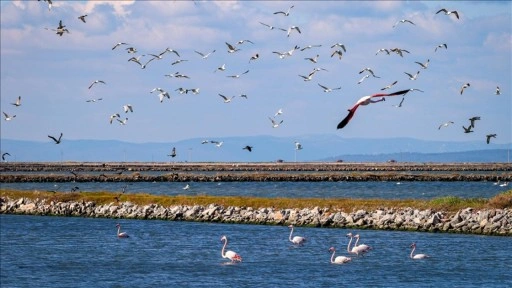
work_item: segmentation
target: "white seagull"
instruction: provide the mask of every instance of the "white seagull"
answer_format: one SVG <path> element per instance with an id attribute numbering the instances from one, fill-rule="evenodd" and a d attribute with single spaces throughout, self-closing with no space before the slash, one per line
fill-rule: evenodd
<path id="1" fill-rule="evenodd" d="M 288 30 L 281 28 L 280 28 L 270 25 L 260 22 L 259 23 L 267 27 L 271 30 L 278 29 L 282 31 L 286 31 L 285 32 Z"/>
<path id="2" fill-rule="evenodd" d="M 310 57 L 304 58 L 304 60 L 308 60 L 314 63 L 317 63 L 318 61 L 319 54 L 316 55 L 316 56 L 312 58 Z"/>
<path id="3" fill-rule="evenodd" d="M 117 118 L 120 118 L 120 114 L 118 113 L 114 114 L 113 113 L 110 117 L 110 124 L 112 124 L 113 120 Z"/>
<path id="4" fill-rule="evenodd" d="M 405 72 L 404 73 L 409 76 L 409 80 L 416 80 L 420 72 L 421 71 L 417 71 L 417 73 L 413 75 L 409 73 Z"/>
<path id="5" fill-rule="evenodd" d="M 345 52 L 346 52 L 346 48 L 344 44 L 340 43 L 336 43 L 332 45 L 331 48 L 339 47 Z"/>
<path id="6" fill-rule="evenodd" d="M 101 83 L 106 84 L 104 81 L 100 80 L 96 80 L 92 82 L 88 88 L 89 89 L 91 89 L 93 86 L 94 85 L 97 83 Z"/>
<path id="7" fill-rule="evenodd" d="M 128 118 L 126 118 L 123 120 L 117 119 L 117 120 L 120 124 L 121 125 L 126 125 L 128 120 Z"/>
<path id="8" fill-rule="evenodd" d="M 325 86 L 318 83 L 318 85 L 322 88 L 324 92 L 332 92 L 334 90 L 340 90 L 341 88 L 342 87 L 330 88 Z"/>
<path id="9" fill-rule="evenodd" d="M 131 104 L 125 104 L 127 105 L 123 105 L 124 112 L 126 113 L 131 112 L 133 113 L 133 108 Z"/>
<path id="10" fill-rule="evenodd" d="M 200 53 L 202 52 L 195 51 L 195 53 L 199 54 L 202 58 L 203 59 L 207 59 L 210 55 L 216 51 L 217 50 L 214 50 L 210 52 L 205 54 L 206 53 Z"/>
<path id="11" fill-rule="evenodd" d="M 384 90 L 389 89 L 397 83 L 399 81 L 394 81 L 394 82 L 380 89 L 380 90 Z"/>
<path id="12" fill-rule="evenodd" d="M 16 116 L 17 115 L 13 115 L 11 116 L 4 112 L 3 111 L 4 116 L 4 120 L 7 121 L 13 120 Z"/>
<path id="13" fill-rule="evenodd" d="M 340 49 L 338 50 L 336 50 L 332 52 L 331 57 L 331 59 L 334 55 L 338 55 L 338 58 L 341 59 L 342 59 L 343 53 L 344 52 Z"/>
<path id="14" fill-rule="evenodd" d="M 447 44 L 445 43 L 441 44 L 437 46 L 436 45 L 435 52 L 436 52 L 438 48 L 442 48 L 447 49 Z"/>
<path id="15" fill-rule="evenodd" d="M 171 63 L 171 65 L 174 65 L 184 62 L 189 60 L 183 59 L 179 59 Z"/>
<path id="16" fill-rule="evenodd" d="M 248 73 L 249 71 L 250 70 L 246 70 L 246 71 L 240 74 L 233 75 L 229 75 L 225 77 L 236 78 L 240 78 L 240 76 Z"/>
<path id="17" fill-rule="evenodd" d="M 382 78 L 380 77 L 375 75 L 371 68 L 367 67 L 368 68 L 365 68 L 358 73 L 361 74 L 366 71 L 370 73 L 373 77 L 378 78 Z"/>
<path id="18" fill-rule="evenodd" d="M 292 31 L 295 30 L 300 34 L 301 32 L 299 28 L 300 27 L 295 26 L 291 26 L 287 31 L 287 37 L 289 37 Z"/>
<path id="19" fill-rule="evenodd" d="M 300 51 L 304 51 L 304 50 L 313 48 L 314 47 L 320 47 L 323 45 L 308 45 L 300 49 Z"/>
<path id="20" fill-rule="evenodd" d="M 230 103 L 235 96 L 233 96 L 230 98 L 226 97 L 226 96 L 219 93 L 218 95 L 224 99 L 224 103 Z"/>
<path id="21" fill-rule="evenodd" d="M 91 103 L 98 102 L 96 101 L 100 101 L 103 99 L 101 98 L 95 98 L 97 99 L 92 99 L 86 100 L 86 102 Z"/>
<path id="22" fill-rule="evenodd" d="M 438 130 L 442 129 L 441 128 L 449 126 L 450 124 L 454 124 L 454 123 L 453 121 L 449 121 L 444 123 L 440 125 L 439 124 Z"/>
<path id="23" fill-rule="evenodd" d="M 239 49 L 232 45 L 226 42 L 225 43 L 228 47 L 228 51 L 226 52 L 231 53 L 233 53 L 238 51 L 242 49 Z"/>
<path id="24" fill-rule="evenodd" d="M 462 85 L 460 92 L 461 96 L 463 94 L 464 90 L 465 89 L 469 87 L 470 87 L 470 83 L 464 83 L 466 84 Z"/>
<path id="25" fill-rule="evenodd" d="M 406 22 L 411 24 L 414 25 L 416 25 L 411 21 L 406 19 L 402 19 L 402 20 L 397 21 L 393 26 L 394 29 L 398 24 L 402 23 L 406 23 Z"/>
<path id="26" fill-rule="evenodd" d="M 15 106 L 17 107 L 21 106 L 21 96 L 18 96 L 17 100 L 15 101 L 17 102 L 11 103 L 10 104 Z"/>
<path id="27" fill-rule="evenodd" d="M 498 85 L 496 88 L 495 95 L 501 95 L 500 88 Z"/>
<path id="28" fill-rule="evenodd" d="M 226 67 L 226 65 L 224 64 L 220 65 L 222 66 L 217 67 L 214 71 L 214 73 L 217 71 L 225 71 Z"/>
<path id="29" fill-rule="evenodd" d="M 279 14 L 283 14 L 285 16 L 289 16 L 290 10 L 295 7 L 294 6 L 293 4 L 292 6 L 290 6 L 286 12 L 282 11 L 278 11 L 273 13 L 274 15 Z"/>
<path id="30" fill-rule="evenodd" d="M 268 117 L 272 123 L 272 127 L 274 128 L 278 128 L 280 125 L 281 123 L 282 125 L 283 121 L 282 119 L 280 122 L 277 122 L 273 119 L 269 117 Z"/>
<path id="31" fill-rule="evenodd" d="M 250 57 L 249 62 L 249 63 L 253 60 L 255 60 L 259 58 L 259 54 L 257 52 L 256 54 Z"/>
<path id="32" fill-rule="evenodd" d="M 283 111 L 281 107 L 279 110 L 278 108 L 278 110 L 274 115 L 275 118 L 277 116 L 283 114 Z"/>
<path id="33" fill-rule="evenodd" d="M 271 53 L 278 54 L 280 59 L 282 59 L 288 56 L 292 56 L 293 52 L 298 49 L 300 48 L 300 47 L 296 45 L 294 48 L 288 51 L 284 52 L 275 52 L 275 51 Z"/>
<path id="34" fill-rule="evenodd" d="M 424 69 L 428 69 L 427 68 L 429 64 L 429 61 L 431 60 L 427 59 L 428 60 L 424 63 L 418 62 L 416 61 L 415 63 L 419 65 Z"/>
<path id="35" fill-rule="evenodd" d="M 459 19 L 459 15 L 457 11 L 448 11 L 447 9 L 443 8 L 436 12 L 436 14 L 437 14 L 441 12 L 444 12 L 445 15 L 449 15 L 453 14 L 455 15 L 457 19 Z"/>
<path id="36" fill-rule="evenodd" d="M 377 51 L 375 55 L 377 55 L 382 52 L 386 52 L 388 56 L 389 54 L 390 56 L 390 51 L 388 49 L 382 48 L 378 50 Z"/>
<path id="37" fill-rule="evenodd" d="M 365 79 L 370 77 L 370 74 L 367 74 L 361 78 L 357 83 L 358 84 L 362 83 Z"/>
<path id="38" fill-rule="evenodd" d="M 112 51 L 113 50 L 122 45 L 127 45 L 129 44 L 124 42 L 120 42 L 116 44 L 112 47 Z"/>

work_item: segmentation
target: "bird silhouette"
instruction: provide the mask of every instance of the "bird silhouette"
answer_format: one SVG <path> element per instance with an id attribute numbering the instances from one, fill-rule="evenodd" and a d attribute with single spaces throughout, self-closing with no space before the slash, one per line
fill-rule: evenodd
<path id="1" fill-rule="evenodd" d="M 62 140 L 63 133 L 61 132 L 59 137 L 58 138 L 58 139 L 53 136 L 49 135 L 47 136 L 55 142 L 55 144 L 60 144 L 61 142 L 61 138 Z"/>

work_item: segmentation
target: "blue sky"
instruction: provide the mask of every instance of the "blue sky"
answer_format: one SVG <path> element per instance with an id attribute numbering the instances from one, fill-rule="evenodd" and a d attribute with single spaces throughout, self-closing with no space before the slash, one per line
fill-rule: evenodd
<path id="1" fill-rule="evenodd" d="M 408 137 L 426 140 L 459 141 L 485 141 L 485 134 L 497 133 L 493 143 L 512 143 L 511 64 L 511 1 L 492 2 L 348 1 L 63 1 L 54 0 L 51 12 L 43 1 L 1 1 L 1 111 L 17 117 L 10 121 L 1 120 L 1 137 L 5 139 L 52 141 L 46 136 L 64 134 L 64 139 L 84 139 L 117 140 L 133 142 L 171 142 L 191 138 L 219 139 L 223 137 L 268 135 L 282 137 L 318 134 L 332 134 L 348 138 L 375 138 Z M 386 101 L 360 107 L 346 128 L 336 130 L 337 124 L 360 97 L 376 93 L 395 80 L 399 82 L 386 92 L 415 88 L 425 91 L 408 93 L 400 107 L 401 96 L 388 97 Z M 145 54 L 140 61 L 144 63 L 168 47 L 177 51 L 181 57 L 171 53 L 151 62 L 143 69 L 136 63 L 127 61 L 130 57 Z M 309 45 L 323 45 L 295 52 L 281 60 L 275 52 L 290 51 L 296 45 L 303 48 Z M 409 50 L 404 55 L 376 53 L 379 48 L 397 48 Z M 286 29 L 295 24 L 302 32 L 293 31 L 288 38 L 286 32 L 265 27 L 260 22 Z M 467 126 L 472 116 L 481 116 L 472 133 L 465 134 L 461 126 Z M 156 86 L 168 91 L 170 98 L 160 103 L 157 93 L 149 93 Z M 346 50 L 341 59 L 332 55 L 334 43 L 344 43 Z M 69 31 L 61 37 L 44 28 L 56 29 L 60 19 Z M 379 78 L 370 77 L 358 84 L 364 74 L 358 73 L 369 66 Z M 128 119 L 125 126 L 108 120 L 115 112 Z M 241 50 L 228 54 L 226 42 L 235 44 L 240 40 L 252 40 L 236 46 Z M 280 108 L 284 112 L 275 119 L 284 123 L 273 129 L 270 119 Z M 441 8 L 458 11 L 460 20 L 453 15 L 435 14 Z M 228 96 L 247 94 L 247 99 L 237 96 L 229 103 L 224 103 L 218 93 Z M 186 89 L 199 88 L 200 94 L 178 94 L 179 87 Z M 315 73 L 309 82 L 298 75 L 307 75 L 315 68 L 327 69 Z M 208 52 L 217 50 L 204 60 L 193 51 Z M 319 85 L 342 88 L 326 94 Z M 187 75 L 189 79 L 164 77 L 177 72 Z M 430 59 L 428 69 L 423 69 L 416 63 Z M 420 70 L 417 80 L 409 80 L 405 72 L 413 74 Z M 125 113 L 122 107 L 131 103 L 134 113 Z M 289 16 L 272 13 L 286 10 L 292 5 Z M 128 55 L 126 47 L 135 47 L 139 52 Z M 393 26 L 400 19 L 408 19 L 416 24 L 403 23 Z M 111 50 L 118 41 L 131 44 Z M 453 125 L 440 129 L 438 125 L 453 120 Z M 436 46 L 445 42 L 448 48 L 435 51 Z M 88 89 L 93 80 L 104 80 L 106 84 L 99 83 Z M 317 64 L 304 59 L 319 55 Z M 22 96 L 22 105 L 18 107 L 11 104 Z M 461 86 L 466 83 L 471 85 L 460 95 Z M 76 17 L 87 13 L 85 24 Z M 226 77 L 248 71 L 239 78 Z M 223 63 L 227 67 L 223 72 L 216 69 Z M 178 59 L 189 60 L 171 66 Z M 85 100 L 103 98 L 91 104 Z M 502 95 L 494 95 L 498 85 Z M 257 52 L 259 59 L 249 61 Z"/>

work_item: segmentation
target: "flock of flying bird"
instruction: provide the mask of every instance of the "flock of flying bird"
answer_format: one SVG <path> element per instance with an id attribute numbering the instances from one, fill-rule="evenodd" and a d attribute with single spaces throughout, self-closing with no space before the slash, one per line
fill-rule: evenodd
<path id="1" fill-rule="evenodd" d="M 175 57 L 171 63 L 171 67 L 190 60 L 181 58 L 180 52 L 168 47 L 157 53 L 138 54 L 138 49 L 126 42 L 118 42 L 109 49 L 116 52 L 124 48 L 124 53 L 131 55 L 127 62 L 134 62 L 142 69 L 147 69 L 151 63 L 167 58 L 168 53 Z M 413 88 L 390 93 L 383 92 L 362 97 L 348 110 L 348 114 L 338 123 L 337 129 L 342 129 L 352 120 L 357 109 L 361 106 L 386 101 L 386 97 L 397 96 L 402 96 L 400 103 L 393 106 L 398 108 L 402 106 L 407 94 L 416 91 L 425 92 L 419 89 Z M 287 51 L 272 51 L 278 58 L 283 59 L 294 56 L 295 51 L 304 51 L 321 47 L 320 43 L 315 45 L 307 45 L 301 48 L 297 45 Z M 285 29 L 261 22 L 259 23 L 270 30 L 286 32 L 287 39 L 294 34 L 303 34 L 300 27 L 292 25 Z M 233 44 L 225 42 L 227 53 L 232 54 L 241 50 L 242 45 L 256 45 L 252 40 L 242 39 Z M 430 58 L 423 62 L 414 62 L 420 66 L 416 73 L 404 72 L 410 81 L 415 81 L 419 79 L 421 71 L 427 70 L 430 64 Z M 401 57 L 412 52 L 402 48 L 395 47 L 378 49 L 375 55 L 382 53 L 388 55 L 395 54 Z M 336 57 L 341 60 L 347 51 L 346 45 L 342 43 L 335 43 L 329 46 L 332 50 L 331 58 Z M 161 103 L 171 99 L 171 93 L 165 89 L 157 87 L 149 91 L 150 94 L 157 93 L 158 98 Z M 272 128 L 278 128 L 283 124 L 284 120 L 280 118 L 283 113 L 282 107 L 272 116 L 268 117 Z M 110 114 L 109 121 L 110 125 L 115 121 L 121 125 L 127 125 L 129 117 L 122 117 L 122 111 Z M 329 72 L 327 69 L 315 67 L 305 75 L 298 75 L 305 82 L 311 81 L 317 73 Z M 371 67 L 366 67 L 358 72 L 365 75 L 356 84 L 361 84 L 370 77 L 379 78 Z M 173 90 L 180 94 L 200 94 L 201 90 L 199 87 L 179 87 Z M 217 93 L 224 103 L 231 103 L 235 97 L 249 99 L 248 95 L 243 93 L 236 95 L 227 95 L 223 93 Z M 70 32 L 61 20 L 55 29 L 44 28 L 55 32 L 60 37 Z M 462 126 L 464 133 L 474 132 L 475 122 L 481 118 L 477 116 L 469 118 L 470 122 L 468 127 Z M 194 51 L 203 61 L 216 54 L 216 48 L 208 52 Z M 164 77 L 173 78 L 190 79 L 189 75 L 178 72 L 163 75 Z M 459 19 L 459 12 L 441 9 L 434 14 L 444 14 L 450 17 L 453 16 Z M 237 74 L 227 75 L 226 78 L 239 79 L 250 73 L 250 69 L 245 69 Z M 393 28 L 403 25 L 416 25 L 412 20 L 402 19 L 393 24 Z M 291 15 L 294 4 L 286 10 L 274 12 L 275 16 L 282 15 L 286 17 Z M 98 85 L 107 85 L 106 81 L 97 79 L 90 83 L 88 90 L 94 89 Z M 317 83 L 323 92 L 329 93 L 342 88 L 340 87 L 330 87 Z M 132 104 L 122 104 L 124 115 L 135 112 Z M 304 59 L 314 64 L 318 63 L 319 54 L 313 57 L 305 57 Z M 440 49 L 448 49 L 446 42 L 438 45 L 433 49 L 435 54 Z M 47 135 L 56 144 L 61 143 L 63 134 L 58 137 Z M 248 64 L 260 58 L 260 53 L 256 53 L 248 58 Z M 12 120 L 17 116 L 3 112 L 5 122 Z M 213 73 L 223 72 L 227 69 L 225 63 L 216 68 Z M 490 139 L 497 137 L 496 133 L 486 134 L 486 142 L 490 144 Z M 461 86 L 460 92 L 461 96 L 466 89 L 470 88 L 470 83 L 466 83 Z M 390 89 L 399 81 L 397 80 L 379 90 L 383 91 Z M 17 107 L 21 106 L 21 95 L 11 104 Z M 100 101 L 104 98 L 93 98 L 85 101 L 89 103 L 95 103 Z M 79 21 L 86 23 L 87 14 L 77 16 Z M 449 121 L 439 125 L 438 129 L 449 126 L 454 121 Z M 254 147 L 247 145 L 241 149 L 251 152 Z M 173 158 L 177 156 L 175 146 L 169 156 Z M 48 5 L 50 11 L 52 8 L 52 0 L 44 0 Z M 500 89 L 498 86 L 494 94 L 501 95 Z M 216 146 L 221 147 L 223 142 L 216 142 Z M 146 56 L 148 60 L 143 61 Z"/>
<path id="2" fill-rule="evenodd" d="M 352 233 L 348 233 L 345 237 L 350 238 L 347 245 L 347 253 L 356 256 L 363 256 L 374 248 L 365 244 L 359 244 L 360 236 L 359 234 L 353 235 Z M 231 264 L 242 262 L 243 258 L 240 254 L 232 250 L 227 250 L 228 238 L 224 235 L 220 238 L 223 245 L 221 249 L 221 257 L 229 260 Z M 303 246 L 307 242 L 307 238 L 300 236 L 293 236 L 294 229 L 294 225 L 289 225 L 290 231 L 288 239 L 296 248 Z M 333 246 L 328 249 L 331 254 L 330 263 L 335 264 L 345 264 L 351 262 L 353 258 L 345 256 L 335 256 L 336 250 Z M 415 260 L 430 258 L 430 256 L 426 254 L 414 254 L 416 247 L 416 243 L 410 244 L 411 251 L 408 258 Z M 127 232 L 121 232 L 121 225 L 116 223 L 117 231 L 117 238 L 128 238 L 130 237 Z M 356 240 L 352 246 L 352 242 L 355 237 Z"/>

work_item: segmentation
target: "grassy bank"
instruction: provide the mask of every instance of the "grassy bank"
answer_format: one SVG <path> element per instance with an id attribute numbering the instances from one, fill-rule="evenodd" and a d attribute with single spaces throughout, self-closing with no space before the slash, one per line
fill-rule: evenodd
<path id="1" fill-rule="evenodd" d="M 274 198 L 211 196 L 202 195 L 192 196 L 183 195 L 173 196 L 168 196 L 145 194 L 121 194 L 103 191 L 97 192 L 78 192 L 74 193 L 37 191 L 25 191 L 6 189 L 0 189 L 0 196 L 18 199 L 23 197 L 33 199 L 46 199 L 57 202 L 78 201 L 92 201 L 98 205 L 128 201 L 138 205 L 159 204 L 163 206 L 184 205 L 200 205 L 205 206 L 211 204 L 222 205 L 226 207 L 230 206 L 259 208 L 270 207 L 277 209 L 297 208 L 299 209 L 316 207 L 338 209 L 344 211 L 363 209 L 368 211 L 383 208 L 410 208 L 423 210 L 432 209 L 439 211 L 454 212 L 469 207 L 476 209 L 505 208 L 512 208 L 512 189 L 488 199 L 482 198 L 475 198 L 443 197 L 430 200 L 404 199 L 397 200 L 375 199 L 331 198 Z"/>

